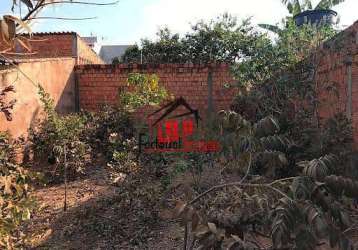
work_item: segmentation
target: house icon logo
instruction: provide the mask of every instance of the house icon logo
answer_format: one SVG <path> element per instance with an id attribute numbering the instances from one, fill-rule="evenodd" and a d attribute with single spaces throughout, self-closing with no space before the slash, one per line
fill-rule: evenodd
<path id="1" fill-rule="evenodd" d="M 168 119 L 176 119 L 189 116 L 194 115 L 195 121 L 196 121 L 196 125 L 198 128 L 199 120 L 201 120 L 201 119 L 199 115 L 199 111 L 196 109 L 191 108 L 191 107 L 182 96 L 179 98 L 165 105 L 159 109 L 148 116 L 149 117 L 153 116 L 163 110 L 167 109 L 167 111 L 154 122 L 153 126 L 157 125 L 160 122 L 164 119 L 168 117 Z M 181 106 L 185 107 L 188 111 L 189 112 L 169 117 L 168 116 L 173 112 L 180 107 Z"/>
<path id="2" fill-rule="evenodd" d="M 202 120 L 197 109 L 192 108 L 182 96 L 163 106 L 149 115 L 148 114 L 148 125 L 150 129 L 149 134 L 140 133 L 139 138 L 139 153 L 144 149 L 147 153 L 166 152 L 214 152 L 219 151 L 219 143 L 215 141 L 197 140 L 193 138 L 199 128 L 199 121 Z M 185 113 L 171 115 L 181 107 L 185 107 L 186 111 Z M 150 122 L 156 115 L 159 116 L 154 122 Z"/>

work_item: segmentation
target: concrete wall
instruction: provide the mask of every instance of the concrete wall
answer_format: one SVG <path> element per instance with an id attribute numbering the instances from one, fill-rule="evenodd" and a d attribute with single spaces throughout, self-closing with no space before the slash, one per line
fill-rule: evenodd
<path id="1" fill-rule="evenodd" d="M 0 89 L 10 84 L 15 85 L 16 93 L 9 96 L 15 98 L 17 101 L 13 111 L 13 122 L 6 121 L 4 116 L 0 113 L 0 131 L 9 130 L 14 137 L 26 135 L 29 127 L 33 126 L 36 119 L 40 117 L 41 107 L 37 93 L 37 89 L 34 85 L 28 78 L 32 79 L 36 83 L 40 83 L 55 101 L 57 111 L 61 113 L 68 113 L 76 111 L 76 88 L 74 72 L 75 65 L 84 63 L 89 64 L 93 63 L 100 64 L 103 62 L 90 47 L 89 48 L 75 32 L 64 32 L 62 33 L 35 33 L 31 39 L 31 47 L 34 54 L 30 55 L 15 55 L 7 54 L 6 56 L 15 60 L 19 65 L 19 70 L 13 66 L 9 66 L 0 68 Z M 16 46 L 16 53 L 26 52 L 22 47 Z M 25 77 L 21 72 L 25 73 L 29 78 Z"/>
<path id="2" fill-rule="evenodd" d="M 54 58 L 52 59 L 36 59 L 24 62 L 19 64 L 19 69 L 36 83 L 40 83 L 51 96 L 55 100 L 56 108 L 60 113 L 66 113 L 75 111 L 75 84 L 73 71 L 76 61 L 74 58 Z M 14 137 L 25 135 L 26 137 L 28 128 L 34 125 L 37 119 L 41 117 L 42 107 L 40 103 L 37 86 L 15 68 L 11 68 L 6 70 L 0 70 L 0 89 L 11 84 L 15 86 L 16 93 L 6 96 L 9 98 L 13 98 L 17 100 L 13 112 L 13 120 L 9 122 L 5 119 L 4 115 L 0 113 L 0 131 L 8 130 Z"/>
<path id="3" fill-rule="evenodd" d="M 76 53 L 77 61 L 77 65 L 90 64 L 104 64 L 103 60 L 96 54 L 94 50 L 87 45 L 79 36 L 76 36 L 76 45 L 77 55 Z"/>

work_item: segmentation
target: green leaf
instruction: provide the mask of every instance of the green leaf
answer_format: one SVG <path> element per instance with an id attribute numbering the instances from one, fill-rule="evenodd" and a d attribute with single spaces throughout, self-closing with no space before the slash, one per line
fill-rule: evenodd
<path id="1" fill-rule="evenodd" d="M 300 2 L 298 1 L 300 0 L 282 0 L 283 4 L 285 4 L 290 14 L 295 15 L 296 15 L 301 12 L 304 6 L 301 6 Z"/>
<path id="2" fill-rule="evenodd" d="M 339 4 L 344 2 L 346 0 L 321 0 L 317 5 L 315 8 L 316 10 L 323 9 L 329 9 Z"/>

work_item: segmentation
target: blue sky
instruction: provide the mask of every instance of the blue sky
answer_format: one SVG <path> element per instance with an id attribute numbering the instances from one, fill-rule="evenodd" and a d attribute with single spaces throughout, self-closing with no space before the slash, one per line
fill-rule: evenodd
<path id="1" fill-rule="evenodd" d="M 98 17 L 93 20 L 77 21 L 43 20 L 36 22 L 33 27 L 34 31 L 76 31 L 82 36 L 87 36 L 91 34 L 97 35 L 103 44 L 132 44 L 139 41 L 144 37 L 153 38 L 159 27 L 167 26 L 175 32 L 183 33 L 190 28 L 190 23 L 194 23 L 201 19 L 209 19 L 217 16 L 225 12 L 228 12 L 240 18 L 253 17 L 253 22 L 258 23 L 278 23 L 288 12 L 279 0 L 168 0 L 121 0 L 116 6 L 99 6 L 77 5 L 56 5 L 56 7 L 50 7 L 41 13 L 40 16 L 75 17 Z M 341 21 L 340 26 L 345 27 L 351 25 L 354 21 L 358 20 L 358 0 L 348 0 L 333 9 L 339 13 Z M 0 15 L 10 12 L 10 0 L 1 0 L 0 7 Z M 102 0 L 89 0 L 89 2 L 106 2 Z"/>

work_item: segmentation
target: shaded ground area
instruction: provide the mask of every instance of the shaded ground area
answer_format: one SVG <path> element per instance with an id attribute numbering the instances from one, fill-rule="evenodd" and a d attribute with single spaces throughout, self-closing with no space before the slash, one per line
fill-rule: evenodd
<path id="1" fill-rule="evenodd" d="M 193 196 L 182 184 L 193 185 L 190 174 L 184 173 L 177 177 L 167 189 L 167 193 L 160 188 L 162 184 L 157 176 L 145 176 L 128 180 L 129 185 L 122 183 L 113 184 L 110 171 L 104 164 L 99 163 L 93 166 L 92 170 L 84 177 L 69 183 L 68 188 L 68 210 L 64 213 L 64 185 L 60 184 L 35 190 L 34 194 L 41 205 L 39 210 L 33 215 L 33 219 L 25 227 L 25 231 L 30 234 L 31 240 L 28 244 L 28 249 L 131 249 L 135 250 L 148 249 L 182 249 L 184 230 L 177 222 L 159 218 L 161 213 L 168 210 L 157 209 L 173 197 L 178 197 L 184 194 Z M 233 176 L 223 178 L 219 167 L 205 170 L 201 179 L 201 187 L 206 190 L 215 183 L 238 181 L 238 177 Z M 264 250 L 272 245 L 271 240 L 260 236 L 254 236 Z M 315 248 L 321 250 L 330 248 L 328 242 L 322 242 L 322 246 Z M 355 229 L 350 236 L 355 243 L 357 238 Z"/>
<path id="2" fill-rule="evenodd" d="M 69 183 L 68 188 L 68 210 L 64 213 L 64 184 L 38 189 L 33 193 L 41 205 L 39 210 L 25 228 L 32 236 L 27 249 L 179 249 L 182 243 L 183 231 L 177 224 L 163 221 L 151 221 L 143 210 L 143 217 L 139 209 L 141 204 L 132 208 L 123 208 L 123 191 L 121 186 L 115 187 L 111 182 L 106 168 L 98 165 L 85 177 Z"/>

